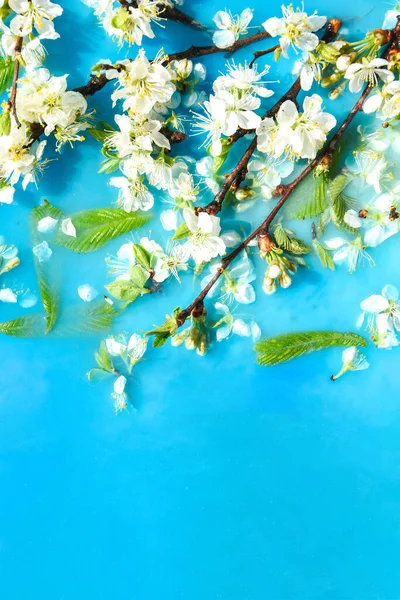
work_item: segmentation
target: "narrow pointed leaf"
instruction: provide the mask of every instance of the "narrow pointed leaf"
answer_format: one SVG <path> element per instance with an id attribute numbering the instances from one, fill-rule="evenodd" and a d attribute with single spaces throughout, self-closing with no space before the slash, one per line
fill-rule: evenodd
<path id="1" fill-rule="evenodd" d="M 260 365 L 269 366 L 279 364 L 293 359 L 302 355 L 337 346 L 361 346 L 365 347 L 367 343 L 365 339 L 357 334 L 349 332 L 344 333 L 329 331 L 310 331 L 285 334 L 265 339 L 260 341 L 255 344 L 254 348 L 257 353 L 257 361 Z"/>
<path id="2" fill-rule="evenodd" d="M 66 235 L 60 231 L 56 234 L 55 243 L 63 246 L 75 252 L 82 253 L 92 252 L 101 248 L 111 240 L 134 229 L 141 227 L 150 221 L 151 217 L 148 215 L 140 212 L 128 213 L 121 209 L 115 208 L 105 208 L 103 209 L 93 209 L 84 211 L 71 215 L 72 222 L 76 229 L 77 233 L 76 238 Z"/>

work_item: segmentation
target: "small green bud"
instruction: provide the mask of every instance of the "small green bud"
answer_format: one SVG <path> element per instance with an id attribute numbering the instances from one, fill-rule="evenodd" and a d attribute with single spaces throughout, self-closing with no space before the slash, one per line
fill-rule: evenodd
<path id="1" fill-rule="evenodd" d="M 7 107 L 3 112 L 0 117 L 0 135 L 9 135 L 11 130 L 11 117 L 10 112 Z"/>
<path id="2" fill-rule="evenodd" d="M 281 55 L 281 48 L 279 47 L 277 48 L 276 48 L 273 54 L 274 60 L 277 61 L 278 61 Z"/>

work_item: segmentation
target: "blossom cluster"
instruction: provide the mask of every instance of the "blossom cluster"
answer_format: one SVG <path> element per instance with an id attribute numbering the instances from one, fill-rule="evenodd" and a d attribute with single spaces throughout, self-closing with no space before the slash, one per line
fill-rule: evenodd
<path id="1" fill-rule="evenodd" d="M 170 0 L 139 0 L 133 4 L 119 2 L 119 0 L 83 0 L 85 4 L 92 8 L 100 23 L 109 36 L 116 40 L 119 45 L 125 44 L 142 46 L 143 36 L 151 39 L 155 37 L 152 27 L 152 22 L 159 25 L 163 18 L 163 14 L 166 8 L 172 7 L 175 4 Z"/>
<path id="2" fill-rule="evenodd" d="M 30 182 L 36 182 L 37 177 L 44 169 L 48 161 L 43 156 L 47 140 L 40 141 L 41 136 L 54 136 L 58 151 L 66 142 L 71 143 L 82 140 L 81 132 L 90 126 L 90 120 L 87 111 L 87 102 L 81 93 L 67 90 L 67 75 L 57 77 L 41 66 L 45 55 L 42 40 L 59 38 L 54 26 L 53 19 L 62 14 L 62 7 L 47 0 L 11 0 L 8 4 L 8 25 L 0 20 L 2 50 L 14 61 L 16 69 L 19 62 L 25 70 L 24 76 L 18 80 L 18 85 L 14 91 L 14 99 L 10 93 L 9 101 L 3 105 L 3 112 L 0 118 L 0 203 L 9 204 L 13 201 L 15 186 L 20 180 L 24 190 Z"/>

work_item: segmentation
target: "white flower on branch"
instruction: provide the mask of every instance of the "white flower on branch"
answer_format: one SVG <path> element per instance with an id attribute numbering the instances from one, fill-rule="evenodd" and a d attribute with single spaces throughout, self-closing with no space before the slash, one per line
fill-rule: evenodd
<path id="1" fill-rule="evenodd" d="M 366 149 L 361 151 L 354 151 L 352 157 L 346 161 L 346 166 L 349 172 L 358 177 L 366 184 L 373 187 L 374 191 L 378 194 L 382 192 L 382 184 L 386 181 L 391 181 L 393 177 L 392 173 L 389 171 L 390 165 L 383 154 Z"/>
<path id="2" fill-rule="evenodd" d="M 221 300 L 229 304 L 234 300 L 241 304 L 249 304 L 254 302 L 256 298 L 255 291 L 251 284 L 256 278 L 254 266 L 248 257 L 247 253 L 243 252 L 228 269 L 224 270 L 223 274 L 211 289 L 208 295 L 210 297 L 219 296 Z M 201 284 L 202 289 L 206 286 L 222 265 L 218 261 L 210 266 L 210 273 L 203 277 Z"/>
<path id="3" fill-rule="evenodd" d="M 241 64 L 237 64 L 232 60 L 227 66 L 227 74 L 219 76 L 214 82 L 213 87 L 214 92 L 218 95 L 218 92 L 222 90 L 230 92 L 234 92 L 249 93 L 257 95 L 263 98 L 269 98 L 275 93 L 264 85 L 271 82 L 262 80 L 269 71 L 269 65 L 259 72 L 257 66 L 249 67 L 247 63 Z"/>
<path id="4" fill-rule="evenodd" d="M 283 159 L 275 159 L 269 156 L 261 155 L 260 158 L 255 158 L 249 162 L 248 169 L 249 173 L 248 174 L 249 178 L 253 179 L 253 188 L 260 184 L 261 194 L 266 200 L 270 200 L 276 187 L 281 183 L 282 179 L 288 177 L 293 171 L 293 162 Z"/>
<path id="5" fill-rule="evenodd" d="M 283 18 L 271 17 L 263 23 L 264 29 L 273 37 L 279 36 L 279 42 L 283 55 L 287 58 L 287 50 L 291 45 L 297 52 L 297 48 L 304 51 L 311 51 L 315 49 L 319 43 L 319 39 L 314 32 L 318 31 L 325 25 L 327 18 L 324 16 L 319 16 L 315 14 L 309 16 L 304 12 L 293 9 L 292 4 L 286 7 L 282 5 Z"/>
<path id="6" fill-rule="evenodd" d="M 22 124 L 19 128 L 13 122 L 10 134 L 6 135 L 0 136 L 0 177 L 13 185 L 17 183 L 22 176 L 23 180 L 22 183 L 24 190 L 30 182 L 35 180 L 36 171 L 41 169 L 41 161 L 43 152 L 46 142 L 42 142 L 34 148 L 29 142 L 29 137 L 26 125 Z M 4 195 L 5 200 L 10 199 L 10 195 Z M 7 187 L 3 188 L 9 194 L 11 193 Z"/>
<path id="7" fill-rule="evenodd" d="M 51 38 L 54 34 L 54 28 L 53 19 L 62 14 L 63 10 L 61 6 L 53 3 L 48 0 L 8 0 L 9 7 L 18 14 L 11 20 L 10 28 L 13 33 L 18 36 L 23 36 L 31 34 L 34 28 L 42 38 Z"/>
<path id="8" fill-rule="evenodd" d="M 41 43 L 42 35 L 39 35 L 30 40 L 30 36 L 25 36 L 23 40 L 21 55 L 28 71 L 32 70 L 37 67 L 41 66 L 44 60 L 46 52 L 44 47 Z M 0 19 L 0 30 L 4 33 L 1 37 L 1 45 L 4 51 L 8 56 L 15 57 L 18 36 L 13 33 L 9 27 L 7 27 Z M 55 39 L 59 38 L 59 34 L 54 31 L 52 34 L 46 31 L 45 39 Z"/>
<path id="9" fill-rule="evenodd" d="M 396 117 L 400 114 L 400 81 L 396 80 L 389 83 L 375 93 L 369 95 L 363 106 L 363 111 L 368 114 L 375 112 L 382 108 L 382 113 L 381 117 L 387 119 L 392 119 Z"/>
<path id="10" fill-rule="evenodd" d="M 213 20 L 219 31 L 216 31 L 213 36 L 213 43 L 220 48 L 228 48 L 243 35 L 247 34 L 247 29 L 253 17 L 253 11 L 249 8 L 245 8 L 240 15 L 233 16 L 230 11 L 218 11 L 214 16 Z"/>
<path id="11" fill-rule="evenodd" d="M 136 113 L 148 114 L 157 102 L 164 103 L 169 101 L 176 89 L 171 80 L 171 74 L 168 69 L 162 66 L 161 61 L 161 56 L 150 63 L 146 57 L 144 51 L 140 50 L 135 60 L 124 60 L 116 63 L 116 68 L 107 70 L 106 74 L 108 78 L 112 79 L 116 78 L 119 86 L 119 88 L 113 92 L 112 97 L 114 104 L 120 99 L 124 100 L 123 105 L 124 110 L 131 110 Z"/>
<path id="12" fill-rule="evenodd" d="M 334 116 L 321 110 L 322 98 L 315 94 L 304 99 L 303 106 L 303 113 L 299 113 L 294 102 L 287 100 L 282 104 L 277 114 L 276 121 L 272 118 L 263 119 L 257 130 L 258 142 L 258 150 L 273 155 L 277 158 L 285 154 L 292 160 L 303 158 L 313 159 L 326 140 L 328 132 L 337 124 Z"/>
<path id="13" fill-rule="evenodd" d="M 354 63 L 349 66 L 346 71 L 344 77 L 350 81 L 349 86 L 350 91 L 357 94 L 361 89 L 364 83 L 367 83 L 372 86 L 377 86 L 379 79 L 385 83 L 391 82 L 394 78 L 394 74 L 386 68 L 389 64 L 387 60 L 380 58 L 375 58 L 369 61 L 365 57 L 361 63 Z"/>
<path id="14" fill-rule="evenodd" d="M 181 244 L 173 243 L 168 246 L 166 251 L 158 244 L 154 241 L 146 237 L 145 238 L 141 238 L 140 243 L 150 255 L 152 258 L 152 266 L 154 273 L 153 277 L 154 281 L 160 283 L 166 280 L 172 274 L 180 283 L 180 280 L 178 272 L 182 270 L 185 271 L 188 269 L 188 261 L 190 257 L 189 247 L 185 244 Z"/>
<path id="15" fill-rule="evenodd" d="M 184 218 L 190 232 L 187 244 L 191 255 L 197 265 L 210 261 L 211 259 L 224 254 L 226 249 L 225 244 L 219 235 L 221 229 L 220 224 L 220 218 L 201 212 L 198 216 L 190 209 L 183 209 Z"/>
<path id="16" fill-rule="evenodd" d="M 67 91 L 67 75 L 59 77 L 51 76 L 47 69 L 41 68 L 30 73 L 18 90 L 17 101 L 17 111 L 20 118 L 31 123 L 40 122 L 45 128 L 45 134 L 49 135 L 56 127 L 64 128 L 75 122 L 77 116 L 86 113 L 87 103 L 83 95 L 78 92 Z"/>

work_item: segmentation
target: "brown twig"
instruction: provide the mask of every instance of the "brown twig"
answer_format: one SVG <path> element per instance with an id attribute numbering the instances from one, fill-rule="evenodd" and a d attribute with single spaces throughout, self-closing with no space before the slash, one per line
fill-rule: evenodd
<path id="1" fill-rule="evenodd" d="M 12 85 L 9 98 L 7 103 L 8 111 L 12 113 L 16 122 L 18 127 L 22 126 L 18 118 L 16 107 L 17 85 L 18 83 L 20 67 L 20 59 L 23 42 L 23 37 L 19 36 L 16 41 L 15 50 L 15 61 L 13 78 Z"/>
<path id="2" fill-rule="evenodd" d="M 207 295 L 226 269 L 232 262 L 249 244 L 253 240 L 258 236 L 264 236 L 268 235 L 268 230 L 271 224 L 292 193 L 298 186 L 313 170 L 318 164 L 324 164 L 329 167 L 343 135 L 350 125 L 355 117 L 361 110 L 365 101 L 373 86 L 367 85 L 359 98 L 349 113 L 333 136 L 316 156 L 299 175 L 299 176 L 286 186 L 280 186 L 279 191 L 282 192 L 282 196 L 263 222 L 232 252 L 222 260 L 221 266 L 206 286 L 190 304 L 180 312 L 176 319 L 179 328 L 182 326 L 192 313 L 194 311 L 200 314 L 204 311 L 203 303 Z M 383 55 L 383 59 L 387 57 L 392 49 L 398 47 L 398 43 L 400 36 L 400 17 L 398 17 L 397 25 L 394 29 L 391 43 Z"/>
<path id="3" fill-rule="evenodd" d="M 252 61 L 249 64 L 249 68 L 250 68 L 254 65 L 258 58 L 274 52 L 280 47 L 280 44 L 278 44 L 266 50 L 258 51 L 254 52 Z"/>
<path id="4" fill-rule="evenodd" d="M 157 5 L 160 11 L 160 15 L 167 19 L 184 24 L 188 26 L 197 29 L 204 30 L 207 28 L 202 24 L 176 7 L 174 6 L 166 6 L 161 3 Z M 137 0 L 119 0 L 120 4 L 128 8 L 130 7 L 137 8 L 138 5 Z"/>
<path id="5" fill-rule="evenodd" d="M 223 52 L 230 54 L 253 43 L 269 38 L 271 36 L 265 31 L 261 31 L 256 33 L 239 39 L 228 48 L 220 48 L 214 45 L 202 46 L 191 46 L 187 50 L 167 55 L 166 57 L 168 61 L 198 58 L 207 55 Z"/>
<path id="6" fill-rule="evenodd" d="M 204 207 L 199 207 L 196 213 L 203 212 L 213 215 L 217 214 L 222 208 L 223 203 L 228 192 L 232 189 L 237 189 L 246 177 L 248 164 L 250 159 L 257 147 L 257 137 L 255 136 L 234 169 L 226 177 L 219 191 L 211 202 Z M 284 95 L 263 115 L 263 119 L 274 117 L 278 112 L 282 104 L 288 100 L 297 101 L 295 100 L 301 89 L 299 76 L 294 83 Z M 332 40 L 337 34 L 342 22 L 337 19 L 332 19 L 327 23 L 325 32 L 321 40 L 327 42 Z M 230 144 L 234 143 L 243 136 L 249 133 L 255 132 L 255 130 L 249 130 L 239 129 L 229 138 Z"/>

